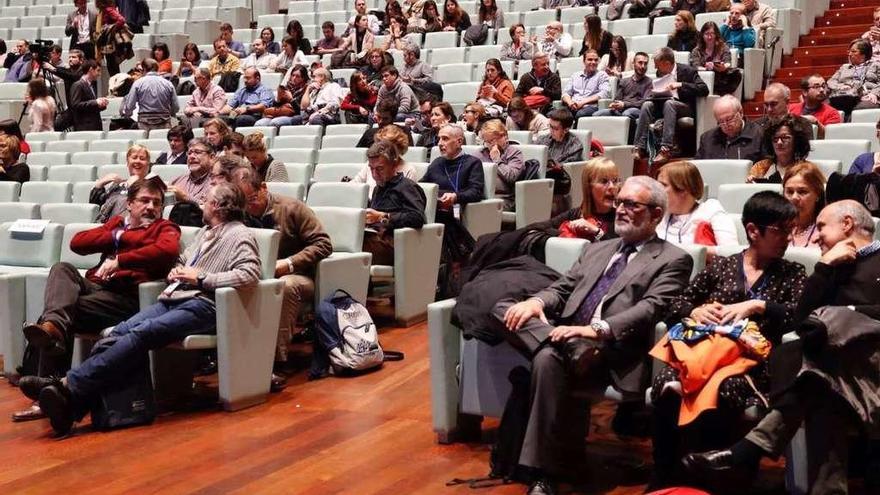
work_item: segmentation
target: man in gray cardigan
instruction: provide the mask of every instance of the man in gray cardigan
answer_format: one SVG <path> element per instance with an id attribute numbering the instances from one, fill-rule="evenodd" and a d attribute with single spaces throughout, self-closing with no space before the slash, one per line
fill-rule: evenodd
<path id="1" fill-rule="evenodd" d="M 256 284 L 260 280 L 261 266 L 256 239 L 243 222 L 246 198 L 239 187 L 223 182 L 211 188 L 204 206 L 205 227 L 198 232 L 193 242 L 185 251 L 167 277 L 169 284 L 160 296 L 158 302 L 115 327 L 110 335 L 115 341 L 106 351 L 92 356 L 62 379 L 30 377 L 27 381 L 32 389 L 39 389 L 38 395 L 41 408 L 49 417 L 53 429 L 60 435 L 68 434 L 75 422 L 84 416 L 93 400 L 122 377 L 129 376 L 148 360 L 148 351 L 164 347 L 193 334 L 210 334 L 216 331 L 216 309 L 214 301 L 214 290 L 225 287 L 239 288 Z"/>
<path id="2" fill-rule="evenodd" d="M 409 118 L 419 118 L 419 102 L 411 87 L 400 79 L 399 71 L 393 66 L 389 65 L 382 68 L 382 84 L 378 92 L 376 106 L 377 107 L 384 101 L 389 100 L 397 103 L 398 111 L 395 122 L 402 122 Z"/>
<path id="3" fill-rule="evenodd" d="M 582 455 L 588 405 L 573 399 L 570 390 L 575 387 L 602 390 L 609 384 L 625 393 L 641 393 L 647 373 L 647 355 L 654 326 L 662 317 L 668 302 L 686 286 L 694 262 L 683 250 L 655 236 L 655 229 L 666 209 L 666 194 L 659 182 L 644 176 L 635 176 L 625 182 L 616 199 L 615 231 L 621 238 L 589 244 L 573 267 L 555 283 L 522 302 L 503 300 L 492 311 L 499 324 L 496 330 L 516 348 L 532 361 L 530 413 L 519 463 L 533 470 L 534 478 L 528 494 L 552 494 L 565 466 Z"/>

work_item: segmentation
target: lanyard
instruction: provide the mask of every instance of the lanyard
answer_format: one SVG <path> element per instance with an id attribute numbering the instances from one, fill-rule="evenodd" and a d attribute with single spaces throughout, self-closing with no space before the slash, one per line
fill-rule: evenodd
<path id="1" fill-rule="evenodd" d="M 456 160 L 457 166 L 455 176 L 456 178 L 454 182 L 449 174 L 448 168 L 444 167 L 444 171 L 449 181 L 453 188 L 453 192 L 458 195 L 459 190 L 460 178 L 460 174 L 462 166 L 462 157 L 460 157 Z"/>

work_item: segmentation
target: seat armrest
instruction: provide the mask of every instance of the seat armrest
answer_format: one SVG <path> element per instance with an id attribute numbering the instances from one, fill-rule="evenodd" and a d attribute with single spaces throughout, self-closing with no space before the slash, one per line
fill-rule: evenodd
<path id="1" fill-rule="evenodd" d="M 460 393 L 456 370 L 460 361 L 461 347 L 461 331 L 451 323 L 452 312 L 456 302 L 454 298 L 429 304 L 427 311 L 429 338 L 429 350 L 433 429 L 438 435 L 439 443 L 445 443 L 456 428 Z"/>
<path id="2" fill-rule="evenodd" d="M 499 232 L 501 229 L 503 205 L 503 200 L 493 198 L 470 204 L 465 206 L 462 211 L 462 221 L 468 231 L 477 240 L 483 234 Z"/>
<path id="3" fill-rule="evenodd" d="M 157 280 L 142 283 L 138 285 L 139 308 L 142 310 L 156 303 L 160 294 L 167 286 L 166 282 Z"/>

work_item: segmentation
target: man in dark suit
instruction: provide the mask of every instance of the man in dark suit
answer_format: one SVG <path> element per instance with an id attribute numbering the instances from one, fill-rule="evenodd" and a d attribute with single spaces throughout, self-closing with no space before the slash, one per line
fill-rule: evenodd
<path id="1" fill-rule="evenodd" d="M 93 8 L 88 7 L 87 0 L 75 0 L 74 3 L 76 8 L 68 14 L 65 27 L 65 34 L 70 37 L 70 50 L 77 49 L 82 51 L 86 59 L 95 59 L 95 46 L 93 42 L 93 38 L 95 30 L 97 17 L 97 11 Z"/>
<path id="2" fill-rule="evenodd" d="M 671 48 L 664 47 L 657 50 L 654 56 L 655 65 L 657 70 L 657 78 L 654 82 L 654 89 L 648 100 L 643 103 L 637 123 L 633 150 L 634 160 L 644 160 L 647 155 L 647 142 L 650 125 L 656 120 L 663 119 L 663 128 L 660 149 L 653 161 L 654 166 L 663 165 L 676 156 L 675 135 L 677 120 L 684 117 L 691 117 L 695 115 L 697 97 L 704 97 L 709 94 L 708 87 L 700 77 L 696 69 L 686 64 L 676 64 L 675 53 Z M 675 77 L 661 88 L 657 82 L 672 75 L 674 70 Z M 656 100 L 649 99 L 657 96 Z"/>
<path id="3" fill-rule="evenodd" d="M 616 201 L 615 231 L 621 238 L 594 243 L 585 248 L 577 262 L 554 284 L 522 302 L 500 301 L 492 311 L 500 324 L 495 328 L 517 349 L 532 360 L 530 413 L 519 463 L 533 470 L 534 479 L 528 494 L 555 494 L 555 481 L 578 452 L 582 453 L 587 406 L 574 400 L 569 393 L 574 386 L 601 389 L 609 383 L 622 392 L 641 393 L 648 372 L 646 359 L 654 326 L 663 317 L 666 304 L 685 287 L 693 266 L 692 258 L 679 248 L 656 237 L 654 230 L 666 211 L 666 195 L 661 183 L 644 176 L 636 176 L 625 181 Z"/>
<path id="4" fill-rule="evenodd" d="M 189 143 L 194 137 L 192 130 L 188 127 L 184 125 L 178 125 L 168 130 L 167 137 L 169 145 L 170 151 L 161 153 L 154 163 L 158 164 L 187 164 L 187 152 Z"/>
<path id="5" fill-rule="evenodd" d="M 93 85 L 100 76 L 101 67 L 93 60 L 87 60 L 82 64 L 84 76 L 71 87 L 69 106 L 72 114 L 74 131 L 87 130 L 103 130 L 100 112 L 108 106 L 108 99 L 103 97 L 97 97 Z"/>

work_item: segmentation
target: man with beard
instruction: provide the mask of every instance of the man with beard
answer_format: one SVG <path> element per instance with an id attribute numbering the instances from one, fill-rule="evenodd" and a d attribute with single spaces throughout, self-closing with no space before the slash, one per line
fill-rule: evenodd
<path id="1" fill-rule="evenodd" d="M 824 138 L 825 125 L 843 122 L 837 110 L 827 103 L 829 91 L 825 78 L 816 73 L 802 79 L 801 83 L 802 95 L 802 102 L 789 104 L 789 114 L 801 116 L 818 127 L 818 138 Z"/>
<path id="2" fill-rule="evenodd" d="M 621 237 L 588 245 L 572 268 L 555 283 L 524 301 L 502 300 L 492 310 L 498 324 L 494 329 L 532 362 L 530 412 L 519 463 L 531 470 L 533 481 L 528 490 L 529 495 L 556 493 L 555 483 L 565 474 L 564 467 L 582 455 L 588 405 L 572 397 L 571 388 L 601 389 L 609 384 L 626 393 L 640 393 L 644 388 L 646 357 L 654 326 L 664 314 L 669 303 L 686 285 L 694 263 L 682 249 L 656 237 L 654 230 L 666 211 L 666 193 L 659 182 L 644 176 L 627 178 L 616 199 L 615 231 Z"/>
<path id="3" fill-rule="evenodd" d="M 180 228 L 172 222 L 161 218 L 165 185 L 157 178 L 136 180 L 128 189 L 128 210 L 125 214 L 114 216 L 101 226 L 78 233 L 71 240 L 69 248 L 78 255 L 101 254 L 101 262 L 87 272 L 84 278 L 72 264 L 64 262 L 56 263 L 50 270 L 44 294 L 44 310 L 36 323 L 25 324 L 23 332 L 30 345 L 41 351 L 41 362 L 47 357 L 68 355 L 74 332 L 97 333 L 134 315 L 139 309 L 138 283 L 165 278 L 177 258 L 179 249 Z M 42 416 L 38 408 L 12 415 L 14 420 L 36 419 Z M 36 394 L 28 394 L 26 377 L 20 381 L 23 392 L 36 401 Z M 64 372 L 67 366 L 58 366 L 46 371 L 52 374 Z"/>

